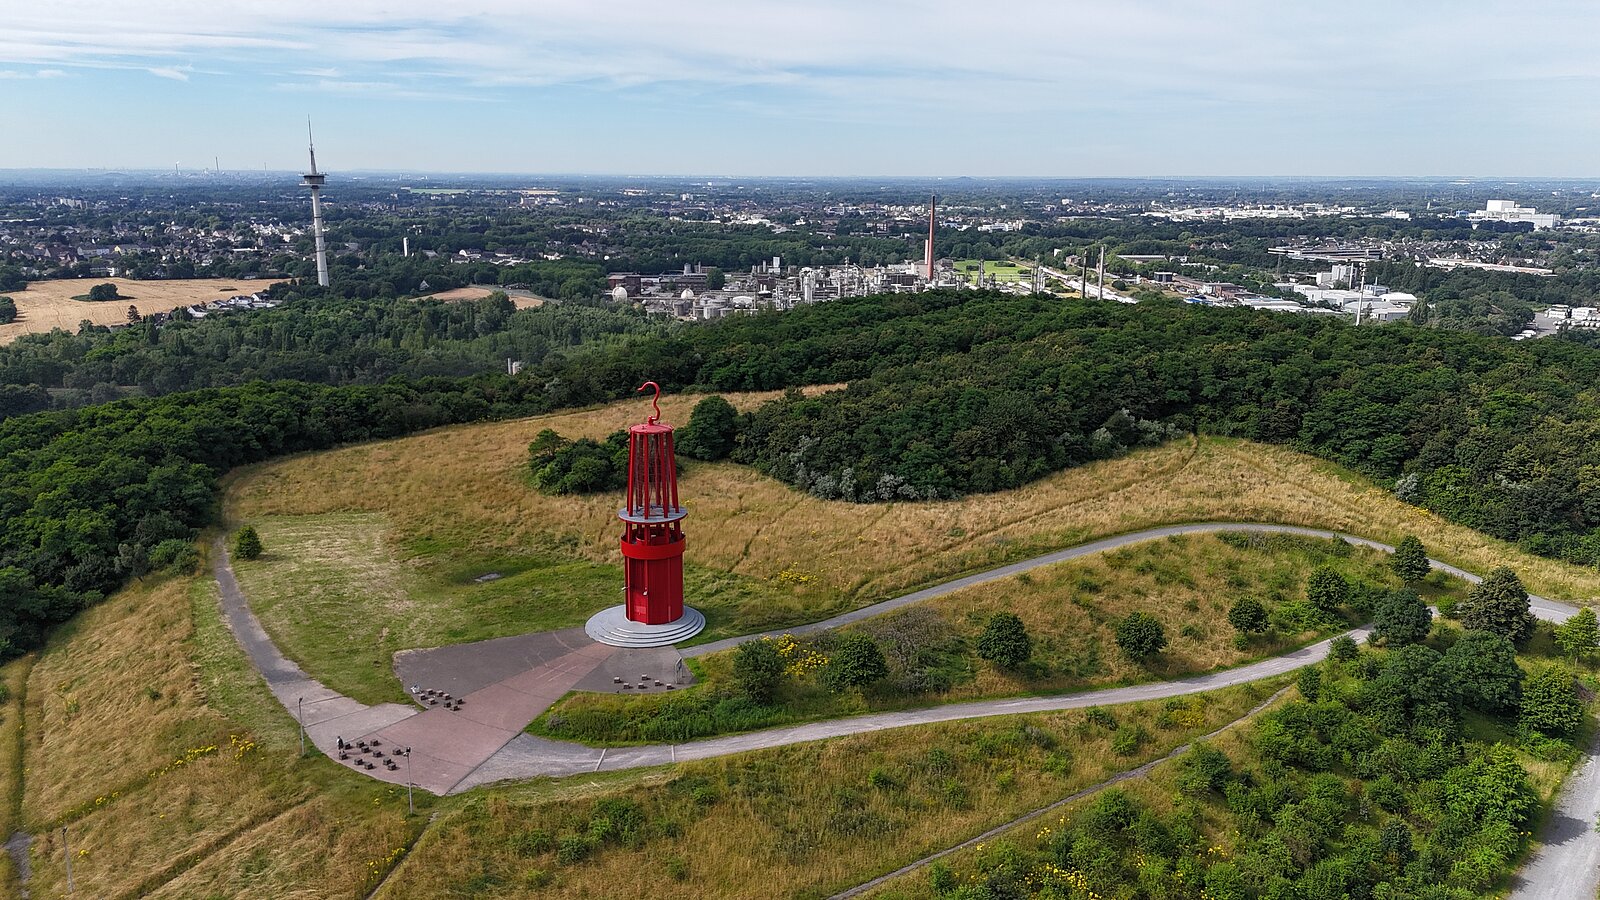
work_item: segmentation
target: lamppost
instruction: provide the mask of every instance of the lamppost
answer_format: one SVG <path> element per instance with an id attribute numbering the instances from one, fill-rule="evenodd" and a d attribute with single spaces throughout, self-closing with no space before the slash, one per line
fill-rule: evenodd
<path id="1" fill-rule="evenodd" d="M 303 697 L 297 699 L 297 721 L 299 729 L 300 751 L 300 756 L 304 758 L 305 752 L 305 728 L 303 720 Z"/>
<path id="2" fill-rule="evenodd" d="M 409 746 L 404 749 L 403 753 L 407 761 L 406 764 L 408 796 L 408 813 L 413 816 L 415 812 L 413 798 L 413 783 L 411 774 L 410 763 L 411 749 Z"/>

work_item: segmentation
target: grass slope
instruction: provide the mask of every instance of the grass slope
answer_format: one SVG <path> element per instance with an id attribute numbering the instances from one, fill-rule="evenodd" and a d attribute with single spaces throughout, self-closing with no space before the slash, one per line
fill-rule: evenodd
<path id="1" fill-rule="evenodd" d="M 301 898 L 362 895 L 388 870 L 394 848 L 407 846 L 421 825 L 406 819 L 403 794 L 364 779 L 354 779 L 320 756 L 298 761 L 297 729 L 246 662 L 221 618 L 212 582 L 198 578 L 172 578 L 136 585 L 78 616 L 41 651 L 28 676 L 24 784 L 7 799 L 20 798 L 21 829 L 33 833 L 31 895 L 42 899 L 66 894 L 61 827 L 66 826 L 76 891 L 92 897 L 272 896 Z"/>
<path id="2" fill-rule="evenodd" d="M 471 799 L 438 821 L 379 892 L 379 898 L 445 897 L 547 897 L 621 897 L 663 893 L 710 898 L 825 897 L 1160 755 L 1245 713 L 1284 682 L 1280 678 L 1167 704 L 1155 702 L 1117 708 L 1110 717 L 1082 710 L 956 723 L 861 735 L 679 765 L 667 781 L 622 788 L 594 798 L 549 800 L 509 788 Z M 1130 746 L 1116 744 L 1117 734 L 1143 736 Z"/>
<path id="3" fill-rule="evenodd" d="M 224 507 L 229 521 L 255 523 L 267 538 L 268 557 L 239 569 L 240 579 L 275 641 L 313 675 L 365 702 L 394 699 L 399 687 L 387 670 L 392 651 L 573 624 L 618 598 L 615 496 L 551 497 L 532 491 L 524 478 L 527 444 L 542 429 L 598 438 L 638 420 L 646 407 L 635 401 L 569 413 L 445 429 L 413 437 L 294 457 L 240 470 L 229 477 Z M 1575 601 L 1600 596 L 1600 573 L 1534 556 L 1395 500 L 1392 495 L 1335 466 L 1284 449 L 1226 439 L 1184 440 L 1060 473 L 1018 490 L 935 503 L 865 505 L 818 500 L 735 463 L 687 463 L 679 483 L 690 513 L 687 559 L 691 601 L 709 614 L 708 638 L 801 624 L 959 575 L 1109 535 L 1167 523 L 1204 520 L 1267 521 L 1345 530 L 1393 543 L 1408 532 L 1420 536 L 1434 555 L 1479 573 L 1509 563 L 1533 591 Z M 685 423 L 697 396 L 665 398 L 666 421 Z M 746 409 L 772 394 L 727 395 Z M 484 585 L 471 579 L 491 571 L 509 576 Z"/>

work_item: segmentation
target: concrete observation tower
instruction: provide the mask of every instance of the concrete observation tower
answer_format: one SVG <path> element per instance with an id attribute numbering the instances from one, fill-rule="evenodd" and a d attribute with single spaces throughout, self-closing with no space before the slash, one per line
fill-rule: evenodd
<path id="1" fill-rule="evenodd" d="M 637 390 L 654 389 L 653 412 L 644 423 L 631 426 L 629 434 L 629 469 L 625 505 L 617 512 L 624 529 L 619 542 L 625 565 L 625 603 L 599 612 L 586 623 L 586 633 L 598 642 L 621 647 L 660 647 L 690 639 L 705 627 L 703 614 L 683 604 L 683 556 L 685 544 L 682 522 L 687 514 L 679 502 L 672 426 L 660 422 L 660 386 L 650 381 Z"/>
<path id="2" fill-rule="evenodd" d="M 325 181 L 325 175 L 318 173 L 315 159 L 314 144 L 311 138 L 311 125 L 308 118 L 308 147 L 310 158 L 310 171 L 302 176 L 304 185 L 310 189 L 313 215 L 313 227 L 318 284 L 323 287 L 327 287 L 329 282 L 322 211 L 320 200 L 320 193 Z"/>

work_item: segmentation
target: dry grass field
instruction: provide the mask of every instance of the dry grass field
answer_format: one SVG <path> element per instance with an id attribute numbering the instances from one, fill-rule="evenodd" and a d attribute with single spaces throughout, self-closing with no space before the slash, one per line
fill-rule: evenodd
<path id="1" fill-rule="evenodd" d="M 484 299 L 497 290 L 505 291 L 517 309 L 536 308 L 543 305 L 545 300 L 526 291 L 508 290 L 500 288 L 473 285 L 429 294 L 426 298 L 448 302 L 464 302 Z"/>
<path id="2" fill-rule="evenodd" d="M 408 845 L 423 823 L 404 816 L 404 797 L 387 786 L 350 776 L 320 756 L 298 761 L 295 726 L 248 665 L 221 620 L 212 581 L 197 577 L 161 580 L 129 588 L 76 618 L 57 633 L 27 673 L 25 659 L 5 670 L 11 682 L 26 674 L 26 720 L 12 705 L 0 710 L 0 736 L 25 720 L 21 766 L 10 766 L 15 754 L 0 744 L 10 824 L 37 836 L 31 852 L 33 898 L 65 896 L 62 829 L 65 825 L 77 895 L 99 897 L 359 897 L 378 881 L 395 847 Z"/>
<path id="3" fill-rule="evenodd" d="M 1140 764 L 1239 717 L 1282 685 L 1283 679 L 1234 688 L 1172 704 L 1155 702 L 1115 708 L 1120 732 L 1144 735 L 1135 749 L 1113 750 L 1113 731 L 1091 722 L 1085 710 L 984 720 L 869 734 L 675 766 L 669 782 L 619 789 L 600 799 L 526 800 L 515 786 L 472 798 L 437 820 L 378 893 L 378 898 L 467 897 L 611 898 L 659 895 L 713 898 L 816 898 L 856 884 Z"/>
<path id="4" fill-rule="evenodd" d="M 14 322 L 0 326 L 0 345 L 10 343 L 22 334 L 47 332 L 59 328 L 75 333 L 86 318 L 97 325 L 126 324 L 128 308 L 132 304 L 144 315 L 169 311 L 177 307 L 264 290 L 278 281 L 268 279 L 204 279 L 139 281 L 117 278 L 90 278 L 31 282 L 26 290 L 5 293 L 15 301 L 19 314 Z M 72 297 L 86 294 L 92 286 L 107 282 L 116 284 L 119 292 L 129 298 L 103 302 L 78 301 Z"/>

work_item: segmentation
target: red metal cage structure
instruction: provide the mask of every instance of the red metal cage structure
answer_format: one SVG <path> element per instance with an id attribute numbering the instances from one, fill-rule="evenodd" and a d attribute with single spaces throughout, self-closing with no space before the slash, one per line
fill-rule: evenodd
<path id="1" fill-rule="evenodd" d="M 629 432 L 629 468 L 625 506 L 617 511 L 624 528 L 619 543 L 625 563 L 625 616 L 629 621 L 650 625 L 661 625 L 677 621 L 684 615 L 683 558 L 685 539 L 681 524 L 687 513 L 679 503 L 672 426 L 660 422 L 660 386 L 649 381 L 638 390 L 655 389 L 654 412 L 645 423 L 633 425 Z"/>

